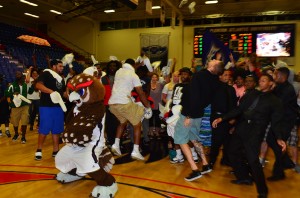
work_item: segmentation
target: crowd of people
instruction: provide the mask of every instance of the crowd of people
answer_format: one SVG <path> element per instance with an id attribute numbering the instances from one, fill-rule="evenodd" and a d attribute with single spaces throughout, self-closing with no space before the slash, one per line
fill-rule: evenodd
<path id="1" fill-rule="evenodd" d="M 268 148 L 272 149 L 275 155 L 275 160 L 272 176 L 267 178 L 270 182 L 285 179 L 284 169 L 293 168 L 300 173 L 300 168 L 297 161 L 298 131 L 299 127 L 298 116 L 300 101 L 300 87 L 299 82 L 293 81 L 294 74 L 285 63 L 274 58 L 270 60 L 269 66 L 260 67 L 255 55 L 241 61 L 235 62 L 232 57 L 230 62 L 225 66 L 221 60 L 215 59 L 209 61 L 207 65 L 198 71 L 194 68 L 183 67 L 179 70 L 175 70 L 175 59 L 169 73 L 164 76 L 157 72 L 149 63 L 149 59 L 143 54 L 136 60 L 128 58 L 123 64 L 117 60 L 110 60 L 105 67 L 97 64 L 85 70 L 97 78 L 104 85 L 106 93 L 104 99 L 106 110 L 105 131 L 108 144 L 115 155 L 122 156 L 121 141 L 124 132 L 129 124 L 132 128 L 132 138 L 133 146 L 131 157 L 137 160 L 144 160 L 140 145 L 142 140 L 145 145 L 152 139 L 158 137 L 163 133 L 162 126 L 167 125 L 167 133 L 169 137 L 168 147 L 175 152 L 175 156 L 170 156 L 170 164 L 181 163 L 187 160 L 192 171 L 184 180 L 191 181 L 198 179 L 213 170 L 221 148 L 222 150 L 221 164 L 231 166 L 236 177 L 231 183 L 242 185 L 251 185 L 254 181 L 260 198 L 267 197 L 268 191 L 263 171 L 266 160 L 266 152 Z M 0 123 L 5 125 L 5 134 L 10 138 L 9 123 L 13 124 L 14 134 L 12 140 L 17 141 L 19 137 L 19 124 L 21 124 L 21 143 L 25 144 L 27 127 L 32 131 L 36 126 L 39 132 L 37 148 L 35 155 L 35 160 L 42 160 L 42 148 L 46 137 L 51 131 L 53 143 L 53 154 L 54 158 L 59 150 L 59 141 L 60 135 L 64 130 L 64 113 L 59 104 L 53 102 L 53 98 L 58 97 L 67 99 L 66 83 L 75 76 L 76 72 L 66 76 L 62 77 L 63 65 L 60 60 L 51 60 L 51 68 L 39 72 L 30 66 L 25 76 L 18 71 L 14 82 L 6 88 L 1 77 L 0 102 Z M 211 136 L 209 153 L 207 154 L 199 134 L 204 118 L 204 111 L 208 108 L 209 112 Z M 163 116 L 159 106 L 163 106 L 168 110 Z M 291 159 L 285 149 L 288 145 L 291 149 Z M 200 157 L 202 164 L 202 170 L 197 166 Z M 30 100 L 22 100 L 20 95 Z M 35 126 L 37 116 L 39 120 Z"/>

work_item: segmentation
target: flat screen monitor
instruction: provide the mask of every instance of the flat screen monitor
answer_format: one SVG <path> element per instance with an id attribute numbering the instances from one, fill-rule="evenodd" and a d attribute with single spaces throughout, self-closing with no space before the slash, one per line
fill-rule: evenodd
<path id="1" fill-rule="evenodd" d="M 256 52 L 257 56 L 262 57 L 278 57 L 282 56 L 284 57 L 288 57 L 292 55 L 291 48 L 291 36 L 292 36 L 291 32 L 280 32 L 278 33 L 258 33 L 256 39 Z"/>

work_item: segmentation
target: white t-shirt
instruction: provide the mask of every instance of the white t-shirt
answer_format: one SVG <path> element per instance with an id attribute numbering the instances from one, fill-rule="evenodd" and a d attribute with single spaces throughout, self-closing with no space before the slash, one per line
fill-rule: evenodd
<path id="1" fill-rule="evenodd" d="M 170 83 L 166 84 L 163 88 L 162 93 L 167 95 L 166 100 L 169 101 L 167 100 L 171 99 L 173 93 L 173 89 L 169 89 L 169 87 Z"/>
<path id="2" fill-rule="evenodd" d="M 129 64 L 125 63 L 116 73 L 115 76 L 114 85 L 112 90 L 112 94 L 109 100 L 108 104 L 126 104 L 130 102 L 131 102 L 131 91 L 136 87 L 142 86 L 141 82 L 139 78 L 136 74 L 134 68 Z"/>
<path id="3" fill-rule="evenodd" d="M 28 99 L 33 100 L 39 100 L 40 99 L 40 95 L 39 91 L 35 91 L 31 94 L 28 94 L 27 97 Z M 31 77 L 30 76 L 30 81 L 27 85 L 28 90 L 32 85 L 32 82 L 35 80 Z"/>
<path id="4" fill-rule="evenodd" d="M 144 65 L 146 65 L 146 68 L 147 66 L 149 72 L 153 72 L 153 68 L 148 57 L 144 56 L 142 57 L 140 56 L 138 57 L 136 62 L 142 63 L 141 62 L 143 61 Z"/>

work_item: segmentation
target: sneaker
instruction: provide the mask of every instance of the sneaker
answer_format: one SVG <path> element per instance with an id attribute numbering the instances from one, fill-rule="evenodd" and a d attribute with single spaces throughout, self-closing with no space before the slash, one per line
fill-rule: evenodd
<path id="1" fill-rule="evenodd" d="M 112 146 L 112 150 L 113 154 L 115 154 L 117 156 L 121 156 L 122 154 L 120 150 L 120 147 L 119 147 L 114 144 Z"/>
<path id="2" fill-rule="evenodd" d="M 58 152 L 59 151 L 55 151 L 55 153 L 53 150 L 52 157 L 56 157 L 56 156 Z"/>
<path id="3" fill-rule="evenodd" d="M 140 160 L 144 160 L 144 157 L 139 153 L 141 152 L 135 152 L 134 150 L 131 154 L 131 156 L 133 159 Z"/>
<path id="4" fill-rule="evenodd" d="M 42 159 L 42 152 L 36 152 L 35 155 L 35 160 L 39 160 L 38 161 Z"/>
<path id="5" fill-rule="evenodd" d="M 171 162 L 169 163 L 175 164 L 179 163 L 183 163 L 184 161 L 184 160 L 183 156 L 179 157 L 175 156 L 177 157 L 175 157 L 169 161 Z"/>
<path id="6" fill-rule="evenodd" d="M 193 155 L 193 159 L 195 163 L 199 163 L 199 159 L 197 155 Z"/>
<path id="7" fill-rule="evenodd" d="M 201 176 L 202 178 L 202 175 L 200 171 L 198 170 L 196 171 L 192 171 L 192 173 L 188 174 L 190 175 L 184 178 L 186 181 L 193 181 L 200 178 Z"/>
<path id="8" fill-rule="evenodd" d="M 253 183 L 254 182 L 250 179 L 237 179 L 235 180 L 231 180 L 232 185 L 233 184 L 242 185 L 252 185 Z"/>
<path id="9" fill-rule="evenodd" d="M 300 165 L 299 164 L 295 164 L 294 170 L 296 173 L 300 173 Z"/>
<path id="10" fill-rule="evenodd" d="M 202 167 L 201 174 L 205 174 L 211 172 L 212 170 L 211 166 L 209 165 L 203 165 Z"/>
<path id="11" fill-rule="evenodd" d="M 2 131 L 0 129 L 0 138 L 2 135 Z"/>
<path id="12" fill-rule="evenodd" d="M 266 164 L 266 160 L 263 158 L 259 158 L 260 163 L 262 167 L 265 167 Z"/>
<path id="13" fill-rule="evenodd" d="M 273 175 L 269 177 L 268 176 L 267 180 L 273 182 L 273 181 L 277 181 L 284 180 L 285 179 L 285 175 Z"/>
<path id="14" fill-rule="evenodd" d="M 16 141 L 18 139 L 19 135 L 20 134 L 15 134 L 12 139 L 12 141 Z"/>
<path id="15" fill-rule="evenodd" d="M 8 130 L 6 130 L 5 133 L 9 139 L 11 136 L 10 131 Z"/>
<path id="16" fill-rule="evenodd" d="M 26 143 L 26 141 L 25 137 L 22 137 L 21 139 L 21 143 L 24 144 Z"/>

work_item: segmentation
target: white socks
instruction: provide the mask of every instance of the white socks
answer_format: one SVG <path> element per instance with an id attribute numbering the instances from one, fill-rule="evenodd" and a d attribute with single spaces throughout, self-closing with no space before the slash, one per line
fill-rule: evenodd
<path id="1" fill-rule="evenodd" d="M 115 138 L 115 143 L 114 141 L 115 146 L 120 147 L 120 138 Z"/>
<path id="2" fill-rule="evenodd" d="M 182 158 L 183 157 L 181 149 L 177 149 L 179 150 L 176 150 L 176 157 L 178 157 Z"/>
<path id="3" fill-rule="evenodd" d="M 134 144 L 133 151 L 133 152 L 138 153 L 140 153 L 139 149 L 139 145 Z"/>

